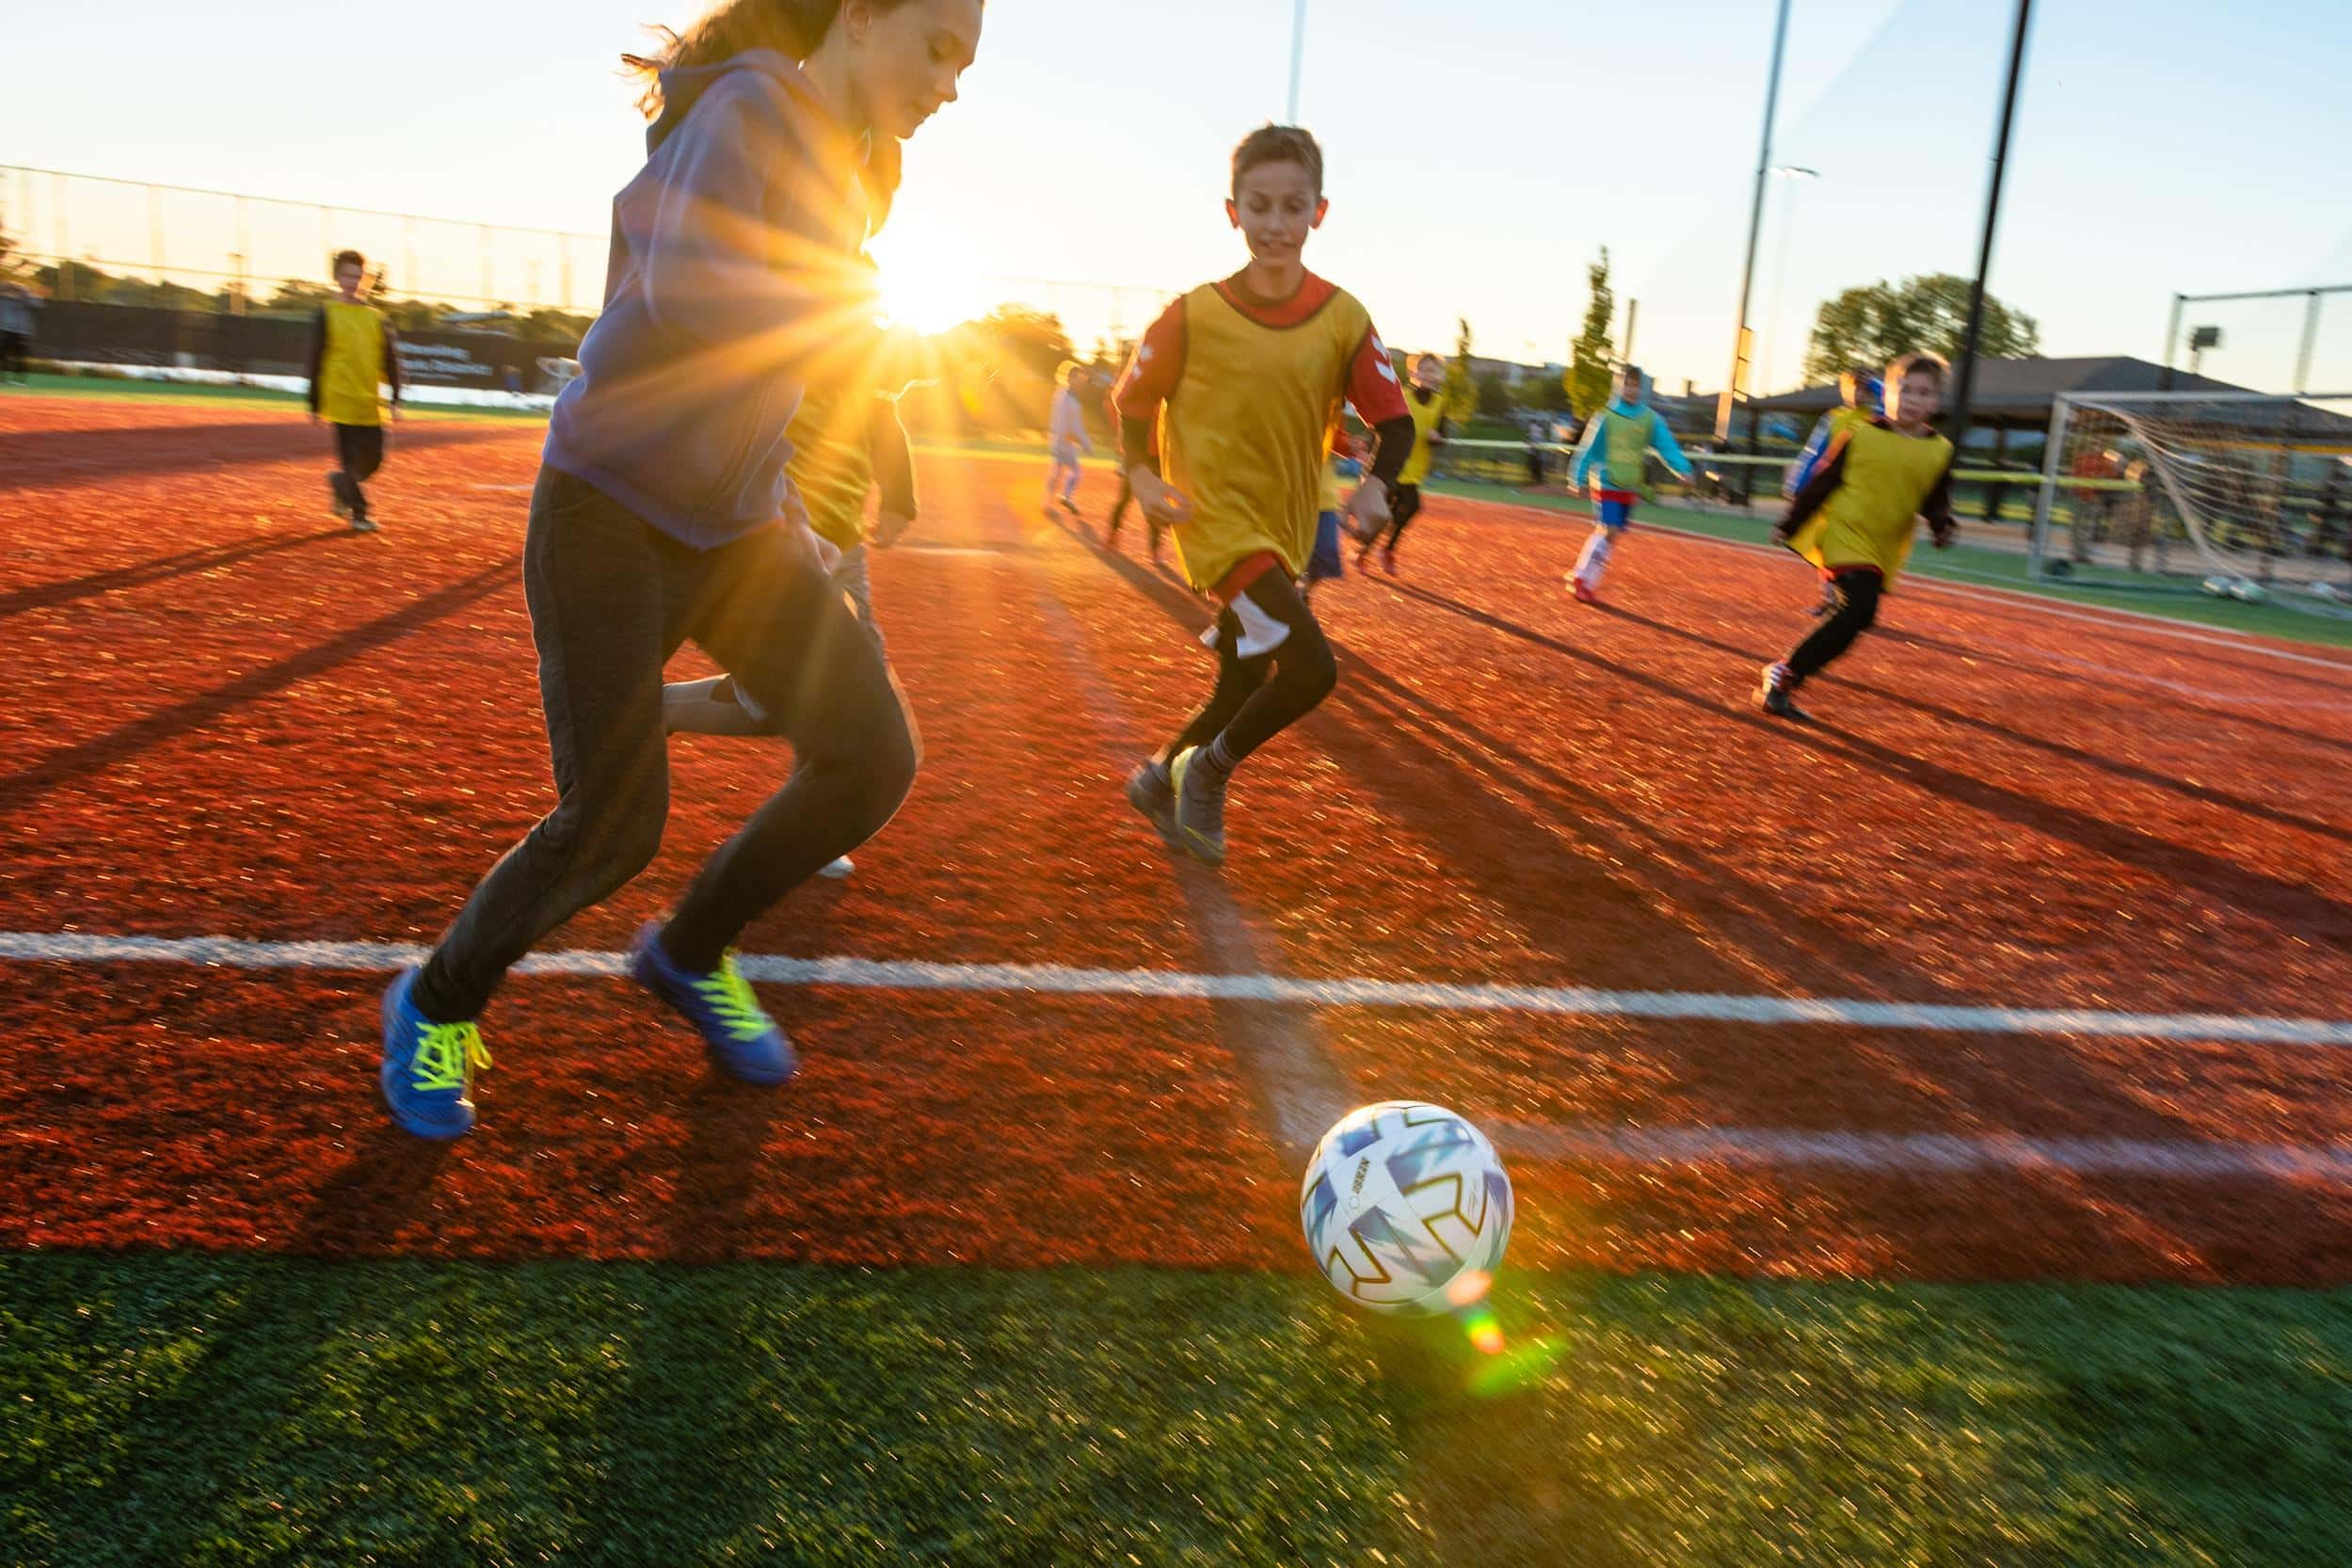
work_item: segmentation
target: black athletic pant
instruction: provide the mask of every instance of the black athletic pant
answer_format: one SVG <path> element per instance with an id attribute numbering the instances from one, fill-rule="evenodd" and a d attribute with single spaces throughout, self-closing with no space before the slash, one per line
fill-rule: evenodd
<path id="1" fill-rule="evenodd" d="M 1223 736 L 1224 754 L 1237 763 L 1319 705 L 1336 685 L 1336 661 L 1327 639 L 1286 572 L 1268 568 L 1242 591 L 1252 607 L 1250 622 L 1272 622 L 1288 629 L 1288 635 L 1272 650 L 1247 657 L 1240 650 L 1251 627 L 1234 606 L 1224 608 L 1216 625 L 1219 677 L 1211 696 L 1160 757 L 1163 765 L 1187 747 L 1207 746 Z"/>
<path id="2" fill-rule="evenodd" d="M 1418 485 L 1398 484 L 1391 505 L 1391 522 L 1384 539 L 1378 541 L 1393 552 L 1402 534 L 1421 508 L 1422 497 Z M 1374 546 L 1367 544 L 1359 554 L 1368 556 Z"/>
<path id="3" fill-rule="evenodd" d="M 385 432 L 382 425 L 333 424 L 339 470 L 332 479 L 338 495 L 352 511 L 355 520 L 363 520 L 369 515 L 362 485 L 382 467 L 385 452 Z"/>
<path id="4" fill-rule="evenodd" d="M 865 842 L 893 816 L 915 778 L 920 754 L 911 720 L 876 641 L 866 632 L 803 536 L 776 525 L 711 551 L 696 551 L 663 533 L 584 481 L 543 468 L 533 499 L 523 563 L 559 804 L 483 879 L 425 965 L 413 1000 L 427 1018 L 456 1022 L 476 1016 L 513 964 L 566 920 L 613 894 L 650 863 L 660 845 L 669 795 L 662 696 L 664 663 L 686 638 L 699 644 L 772 716 L 798 757 L 789 780 L 702 869 L 664 929 L 663 946 L 681 967 L 708 972 L 747 923 L 830 861 Z"/>
<path id="5" fill-rule="evenodd" d="M 1134 504 L 1134 494 L 1128 473 L 1122 467 L 1120 492 L 1108 524 L 1107 542 L 1115 544 L 1126 513 L 1129 505 Z M 1144 519 L 1152 551 L 1156 556 L 1160 551 L 1165 532 L 1165 525 L 1146 513 Z"/>
<path id="6" fill-rule="evenodd" d="M 1883 577 L 1876 568 L 1861 568 L 1833 571 L 1830 580 L 1835 606 L 1826 619 L 1790 654 L 1786 662 L 1792 680 L 1801 682 L 1847 651 L 1859 635 L 1874 624 L 1883 589 Z"/>
<path id="7" fill-rule="evenodd" d="M 13 377 L 22 382 L 28 382 L 27 353 L 30 340 L 27 334 L 10 332 L 0 332 L 0 377 Z"/>

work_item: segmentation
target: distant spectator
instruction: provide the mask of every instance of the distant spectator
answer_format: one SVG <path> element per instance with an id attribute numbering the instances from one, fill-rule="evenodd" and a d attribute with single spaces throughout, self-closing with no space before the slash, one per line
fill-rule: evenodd
<path id="1" fill-rule="evenodd" d="M 1526 457 L 1529 486 L 1540 488 L 1545 481 L 1545 447 L 1549 435 L 1547 422 L 1540 417 L 1530 417 L 1526 425 Z"/>
<path id="2" fill-rule="evenodd" d="M 23 283 L 9 280 L 0 283 L 0 381 L 12 376 L 21 385 L 28 385 L 27 355 L 36 326 L 36 316 L 42 301 Z"/>

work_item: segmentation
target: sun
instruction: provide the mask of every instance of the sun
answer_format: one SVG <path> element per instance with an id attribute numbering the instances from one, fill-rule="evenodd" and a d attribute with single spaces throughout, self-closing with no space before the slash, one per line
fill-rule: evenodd
<path id="1" fill-rule="evenodd" d="M 909 328 L 927 335 L 941 332 L 984 312 L 978 280 L 960 266 L 958 247 L 929 238 L 891 247 L 887 236 L 874 245 L 884 314 L 889 325 Z"/>

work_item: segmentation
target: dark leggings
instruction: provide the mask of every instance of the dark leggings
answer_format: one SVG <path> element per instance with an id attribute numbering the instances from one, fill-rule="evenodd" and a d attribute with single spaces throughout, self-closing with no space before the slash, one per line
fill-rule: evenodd
<path id="1" fill-rule="evenodd" d="M 0 377 L 11 376 L 21 381 L 28 381 L 26 356 L 30 339 L 28 335 L 15 332 L 0 332 Z"/>
<path id="2" fill-rule="evenodd" d="M 663 666 L 685 639 L 695 640 L 775 717 L 798 758 L 788 781 L 701 870 L 664 931 L 664 948 L 685 968 L 708 972 L 747 923 L 828 862 L 863 843 L 893 816 L 914 779 L 920 756 L 911 720 L 879 648 L 829 581 L 808 539 L 776 524 L 710 551 L 696 551 L 663 533 L 584 481 L 543 468 L 533 500 L 523 564 L 559 804 L 480 883 L 425 965 L 414 999 L 426 1017 L 449 1022 L 475 1017 L 515 962 L 570 916 L 609 897 L 647 867 L 660 847 L 669 794 L 663 705 Z"/>
<path id="3" fill-rule="evenodd" d="M 1835 609 L 1789 656 L 1786 662 L 1792 680 L 1803 680 L 1847 651 L 1859 635 L 1874 624 L 1883 589 L 1883 577 L 1876 568 L 1859 568 L 1832 571 L 1830 580 Z"/>
<path id="4" fill-rule="evenodd" d="M 1398 484 L 1391 508 L 1391 523 L 1384 538 L 1378 541 L 1390 551 L 1394 551 L 1406 528 L 1417 515 L 1422 506 L 1422 495 L 1418 485 Z M 1373 546 L 1368 543 L 1361 553 L 1368 556 Z"/>
<path id="5" fill-rule="evenodd" d="M 1129 504 L 1134 504 L 1134 494 L 1128 472 L 1122 468 L 1120 491 L 1108 523 L 1108 537 L 1114 542 Z M 1153 551 L 1156 554 L 1160 548 L 1166 526 L 1145 512 L 1144 519 Z"/>
<path id="6" fill-rule="evenodd" d="M 1215 632 L 1220 672 L 1211 696 L 1160 756 L 1163 764 L 1187 748 L 1207 745 L 1222 737 L 1226 758 L 1237 763 L 1320 704 L 1337 684 L 1333 650 L 1311 612 L 1284 571 L 1268 568 L 1242 592 L 1257 612 L 1288 629 L 1288 634 L 1271 651 L 1244 658 L 1239 649 L 1246 630 L 1240 613 L 1229 606 L 1221 613 Z"/>
<path id="7" fill-rule="evenodd" d="M 385 432 L 382 426 L 336 424 L 333 427 L 339 469 L 333 480 L 338 493 L 360 520 L 369 515 L 362 484 L 381 469 L 385 453 Z"/>

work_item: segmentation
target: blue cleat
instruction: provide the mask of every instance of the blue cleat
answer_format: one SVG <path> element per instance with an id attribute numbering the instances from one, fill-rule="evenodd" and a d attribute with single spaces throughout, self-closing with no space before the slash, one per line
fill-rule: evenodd
<path id="1" fill-rule="evenodd" d="M 453 1140 L 471 1130 L 476 1116 L 470 1092 L 472 1071 L 490 1067 L 492 1061 L 474 1022 L 435 1023 L 422 1016 L 410 1000 L 419 970 L 413 967 L 403 971 L 387 990 L 382 1005 L 384 1054 L 378 1080 L 394 1123 L 414 1136 L 440 1141 Z"/>
<path id="2" fill-rule="evenodd" d="M 786 1081 L 796 1068 L 796 1056 L 785 1034 L 763 1010 L 755 993 L 741 974 L 731 951 L 724 955 L 718 970 L 700 974 L 679 967 L 661 946 L 659 922 L 645 925 L 632 944 L 630 972 L 643 985 L 695 1025 L 712 1059 L 723 1070 L 746 1082 L 769 1087 Z"/>

